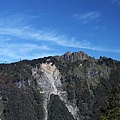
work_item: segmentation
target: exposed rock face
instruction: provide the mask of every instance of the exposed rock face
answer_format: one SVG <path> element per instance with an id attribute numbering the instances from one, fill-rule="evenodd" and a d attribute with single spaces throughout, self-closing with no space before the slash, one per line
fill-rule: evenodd
<path id="1" fill-rule="evenodd" d="M 45 115 L 45 120 L 47 120 L 48 113 L 47 110 L 47 105 L 50 99 L 50 95 L 53 94 L 58 95 L 62 101 L 64 101 L 66 106 L 71 114 L 72 114 L 74 118 L 78 118 L 76 119 L 79 120 L 79 118 L 77 114 L 78 110 L 78 108 L 74 105 L 71 104 L 67 99 L 67 92 L 63 90 L 63 86 L 60 79 L 61 79 L 61 76 L 59 71 L 56 67 L 56 66 L 51 63 L 47 64 L 49 63 L 42 63 L 40 67 L 40 69 L 36 68 L 32 69 L 32 73 L 35 79 L 36 77 L 38 85 L 39 86 L 42 88 L 42 91 L 39 92 L 43 93 L 45 98 L 44 99 L 44 105 L 46 116 Z M 41 70 L 42 74 L 41 76 L 38 74 L 37 76 L 37 72 L 38 73 L 40 73 Z"/>
<path id="2" fill-rule="evenodd" d="M 61 56 L 55 56 L 58 60 L 62 60 L 74 62 L 78 60 L 82 60 L 87 59 L 88 55 L 81 51 L 77 52 L 73 52 L 73 53 L 68 52 Z"/>

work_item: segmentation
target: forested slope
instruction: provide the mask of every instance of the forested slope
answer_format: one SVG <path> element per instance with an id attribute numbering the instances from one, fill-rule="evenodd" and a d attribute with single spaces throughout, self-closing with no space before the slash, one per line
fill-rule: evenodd
<path id="1" fill-rule="evenodd" d="M 119 111 L 120 107 L 119 105 L 120 97 L 119 99 L 120 69 L 120 62 L 112 59 L 111 58 L 101 57 L 99 59 L 95 59 L 89 56 L 83 52 L 76 52 L 71 54 L 69 52 L 61 56 L 48 57 L 32 60 L 24 60 L 19 62 L 8 64 L 0 64 L 0 119 L 3 120 L 44 120 L 46 115 L 44 103 L 46 93 L 42 89 L 43 87 L 39 85 L 39 80 L 41 76 L 44 84 L 45 76 L 43 79 L 43 72 L 41 69 L 41 64 L 43 63 L 47 64 L 52 63 L 51 68 L 54 64 L 57 70 L 59 70 L 61 79 L 62 85 L 63 90 L 66 91 L 67 100 L 73 107 L 77 106 L 78 109 L 77 114 L 77 118 L 73 117 L 70 112 L 66 105 L 65 100 L 62 101 L 59 95 L 52 95 L 50 92 L 50 100 L 46 102 L 48 102 L 47 108 L 48 112 L 47 117 L 48 120 L 68 120 L 66 119 L 73 120 L 75 119 L 80 120 L 88 120 L 109 119 L 113 120 L 112 116 L 117 116 L 116 120 L 119 118 Z M 39 71 L 36 71 L 37 76 L 35 77 L 32 72 L 33 69 Z M 107 100 L 108 104 L 105 106 Z M 118 101 L 114 101 L 115 98 Z M 111 106 L 115 104 L 117 106 Z M 115 114 L 109 115 L 115 112 Z"/>

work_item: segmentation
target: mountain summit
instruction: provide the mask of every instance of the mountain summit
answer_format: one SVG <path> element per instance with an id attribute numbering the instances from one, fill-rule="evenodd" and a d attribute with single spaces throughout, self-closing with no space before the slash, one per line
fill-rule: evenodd
<path id="1" fill-rule="evenodd" d="M 67 52 L 63 55 L 59 56 L 57 56 L 55 57 L 59 60 L 69 61 L 74 62 L 78 60 L 84 60 L 88 58 L 88 55 L 81 51 L 77 52 L 70 53 L 69 51 Z"/>

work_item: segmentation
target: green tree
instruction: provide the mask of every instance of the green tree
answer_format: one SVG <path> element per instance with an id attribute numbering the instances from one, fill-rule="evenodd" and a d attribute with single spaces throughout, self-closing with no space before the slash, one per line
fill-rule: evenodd
<path id="1" fill-rule="evenodd" d="M 70 114 L 64 103 L 64 102 L 59 99 L 59 96 L 55 95 L 51 95 L 51 97 L 48 107 L 48 120 L 74 120 L 73 116 Z"/>
<path id="2" fill-rule="evenodd" d="M 120 120 L 120 84 L 118 87 L 114 88 L 111 92 L 111 93 L 108 98 L 108 101 L 107 101 L 105 106 L 101 109 L 102 115 L 100 118 L 100 120 Z"/>

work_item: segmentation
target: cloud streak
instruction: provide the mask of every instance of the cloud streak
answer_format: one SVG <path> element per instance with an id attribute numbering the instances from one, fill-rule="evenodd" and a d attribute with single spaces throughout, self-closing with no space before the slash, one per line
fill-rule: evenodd
<path id="1" fill-rule="evenodd" d="M 112 3 L 116 3 L 120 5 L 120 0 L 111 0 Z"/>
<path id="2" fill-rule="evenodd" d="M 13 44 L 15 43 L 8 44 L 10 43 L 3 42 L 5 43 L 1 43 L 0 46 L 0 51 L 1 49 L 0 56 L 0 61 L 2 57 L 3 59 L 4 57 L 4 61 L 2 62 L 6 61 L 10 61 L 10 62 L 14 60 L 19 60 L 19 58 L 26 59 L 32 59 L 37 57 L 41 57 L 42 50 L 43 51 L 49 51 L 51 50 L 48 46 L 44 45 L 39 46 L 41 45 L 39 45 L 27 43 L 20 43 L 22 44 L 17 43 Z"/>
<path id="3" fill-rule="evenodd" d="M 82 41 L 82 42 L 75 40 L 75 38 L 68 38 L 67 36 L 63 35 L 58 35 L 58 33 L 45 31 L 43 30 L 35 32 L 27 30 L 28 29 L 23 30 L 25 29 L 8 28 L 10 29 L 0 29 L 0 34 L 5 35 L 17 37 L 17 38 L 26 40 L 30 39 L 29 40 L 39 41 L 44 43 L 45 41 L 49 42 L 53 42 L 53 43 L 58 45 L 61 46 L 66 47 L 81 48 L 86 49 L 97 50 L 101 50 L 100 48 L 96 48 L 96 49 L 92 47 L 91 43 L 90 43 L 86 41 Z M 47 50 L 46 48 L 45 50 Z"/>
<path id="4" fill-rule="evenodd" d="M 55 30 L 44 29 L 38 30 L 34 28 L 29 25 L 24 25 L 22 26 L 22 22 L 24 20 L 19 19 L 18 18 L 18 23 L 17 20 L 15 20 L 15 17 L 13 22 L 10 18 L 14 19 L 13 18 L 13 16 L 11 17 L 5 19 L 9 19 L 4 21 L 6 22 L 4 23 L 2 22 L 1 26 L 0 24 L 0 35 L 4 36 L 4 38 L 8 39 L 8 37 L 10 41 L 11 37 L 15 37 L 20 39 L 24 39 L 24 41 L 27 40 L 35 41 L 39 41 L 44 43 L 45 41 L 48 42 L 54 42 L 52 43 L 56 44 L 60 46 L 69 47 L 75 47 L 75 46 L 77 47 L 76 43 L 79 44 L 80 44 L 81 48 L 86 48 L 87 50 L 87 45 L 89 44 L 84 43 L 84 40 L 83 42 L 79 42 L 73 37 L 68 37 L 68 36 L 57 33 Z M 21 26 L 20 26 L 15 25 L 20 22 L 21 21 L 20 25 L 21 25 Z M 10 23 L 6 21 L 11 21 Z M 4 24 L 7 25 L 8 26 L 4 26 Z"/>
<path id="5" fill-rule="evenodd" d="M 82 14 L 77 13 L 73 15 L 73 18 L 79 21 L 80 21 L 80 22 L 85 24 L 99 19 L 101 15 L 101 13 L 97 11 L 92 11 Z"/>
<path id="6" fill-rule="evenodd" d="M 66 35 L 60 34 L 55 30 L 54 29 L 52 30 L 47 28 L 45 29 L 38 29 L 30 24 L 30 20 L 34 18 L 34 16 L 29 18 L 29 16 L 25 17 L 27 16 L 16 14 L 18 15 L 11 15 L 13 16 L 7 15 L 7 17 L 2 15 L 1 17 L 0 24 L 0 50 L 1 48 L 0 57 L 1 58 L 0 62 L 9 61 L 7 62 L 18 61 L 19 58 L 26 59 L 32 59 L 45 56 L 56 55 L 58 54 L 57 48 L 55 48 L 59 46 L 61 47 L 65 47 L 82 49 L 86 49 L 98 51 L 109 51 L 106 49 L 104 49 L 100 47 L 98 47 L 92 44 L 88 41 L 76 40 L 76 38 L 74 37 L 70 37 Z M 93 11 L 88 13 L 80 15 L 78 14 L 73 16 L 76 17 L 84 23 L 86 23 L 96 20 L 100 17 L 100 13 L 98 12 Z M 112 52 L 120 52 L 119 50 L 115 51 Z"/>

